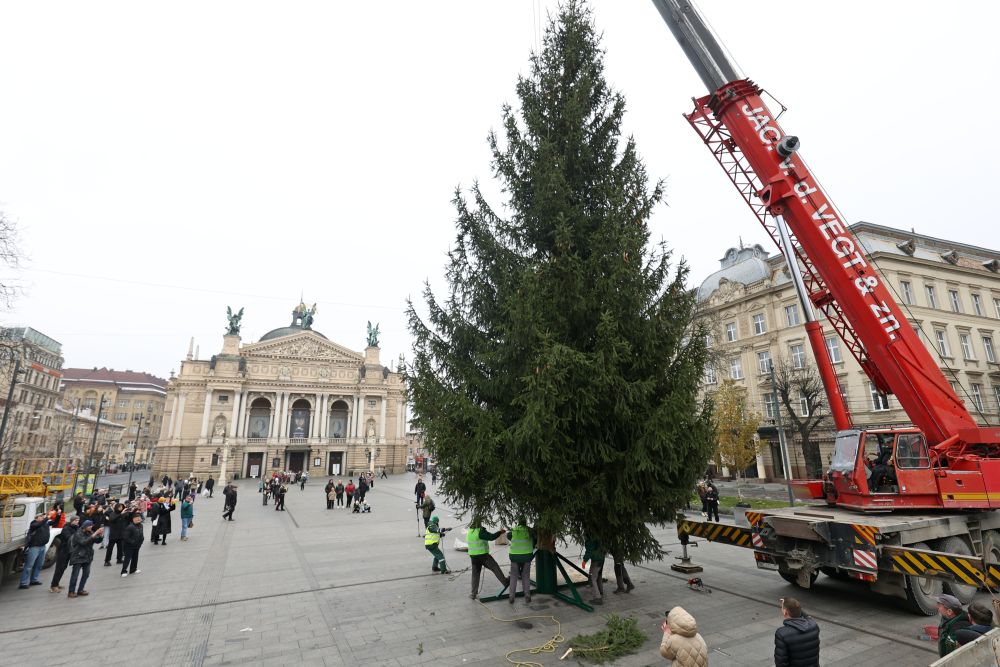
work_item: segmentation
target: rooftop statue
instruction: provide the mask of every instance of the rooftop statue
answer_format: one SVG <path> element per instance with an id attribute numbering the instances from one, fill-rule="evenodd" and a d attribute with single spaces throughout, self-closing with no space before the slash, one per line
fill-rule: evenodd
<path id="1" fill-rule="evenodd" d="M 304 302 L 301 302 L 292 312 L 293 319 L 291 326 L 298 325 L 305 329 L 311 329 L 317 309 L 315 302 L 311 308 L 307 307 Z"/>
<path id="2" fill-rule="evenodd" d="M 368 347 L 378 347 L 379 327 L 378 323 L 373 329 L 370 321 L 368 321 L 367 326 L 367 341 Z"/>
<path id="3" fill-rule="evenodd" d="M 227 331 L 227 335 L 239 335 L 241 326 L 241 320 L 245 309 L 241 307 L 238 313 L 234 314 L 231 307 L 227 306 L 227 316 L 229 323 Z"/>

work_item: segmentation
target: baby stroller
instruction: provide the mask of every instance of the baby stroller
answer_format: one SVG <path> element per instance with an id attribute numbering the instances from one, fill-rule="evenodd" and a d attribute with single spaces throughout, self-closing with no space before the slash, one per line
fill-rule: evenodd
<path id="1" fill-rule="evenodd" d="M 371 506 L 366 502 L 358 502 L 353 505 L 353 513 L 371 513 Z"/>

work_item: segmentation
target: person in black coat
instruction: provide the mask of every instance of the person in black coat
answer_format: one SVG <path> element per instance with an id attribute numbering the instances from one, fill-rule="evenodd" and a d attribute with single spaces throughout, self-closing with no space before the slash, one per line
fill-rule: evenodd
<path id="1" fill-rule="evenodd" d="M 707 517 L 709 521 L 713 521 L 713 515 L 715 522 L 719 522 L 719 492 L 717 487 L 711 481 L 707 481 L 704 499 L 705 505 L 707 509 Z"/>
<path id="2" fill-rule="evenodd" d="M 135 500 L 138 494 L 138 488 L 136 482 L 132 481 L 128 488 L 128 501 L 131 502 Z"/>
<path id="3" fill-rule="evenodd" d="M 112 553 L 117 546 L 117 555 L 116 562 L 121 563 L 124 556 L 122 540 L 124 527 L 128 526 L 130 514 L 125 511 L 125 505 L 121 503 L 117 503 L 113 509 L 107 515 L 108 525 L 110 533 L 109 542 L 106 548 L 105 560 L 104 565 L 109 567 L 111 564 Z"/>
<path id="4" fill-rule="evenodd" d="M 213 492 L 215 484 L 214 478 L 211 475 L 205 483 L 205 487 L 209 492 L 209 498 L 213 497 Z"/>
<path id="5" fill-rule="evenodd" d="M 820 630 L 815 620 L 803 613 L 800 602 L 794 598 L 782 598 L 781 609 L 784 620 L 783 626 L 775 631 L 775 667 L 818 667 L 820 652 Z"/>
<path id="6" fill-rule="evenodd" d="M 167 541 L 167 537 L 171 532 L 171 518 L 170 513 L 176 509 L 176 505 L 174 501 L 160 497 L 161 502 L 155 506 L 156 510 L 156 535 L 152 541 L 153 544 L 159 544 L 166 545 Z"/>
<path id="7" fill-rule="evenodd" d="M 276 498 L 275 507 L 275 511 L 285 511 L 284 502 L 285 504 L 285 498 L 287 491 L 287 487 L 283 484 L 278 487 Z"/>
<path id="8" fill-rule="evenodd" d="M 81 520 L 79 515 L 75 515 L 69 520 L 61 531 L 53 540 L 53 544 L 56 548 L 56 560 L 53 569 L 53 576 L 50 586 L 50 592 L 56 593 L 64 589 L 60 584 L 62 577 L 69 564 L 70 552 L 70 541 L 73 535 L 79 528 Z"/>
<path id="9" fill-rule="evenodd" d="M 225 494 L 225 501 L 223 519 L 228 518 L 229 521 L 233 521 L 233 515 L 237 502 L 237 490 L 235 486 L 227 486 L 226 489 L 228 490 Z"/>
<path id="10" fill-rule="evenodd" d="M 122 565 L 121 576 L 125 577 L 129 574 L 138 574 L 142 572 L 137 568 L 139 551 L 144 540 L 142 521 L 142 516 L 137 513 L 131 515 L 132 522 L 124 528 L 122 540 L 125 548 L 125 555 Z"/>

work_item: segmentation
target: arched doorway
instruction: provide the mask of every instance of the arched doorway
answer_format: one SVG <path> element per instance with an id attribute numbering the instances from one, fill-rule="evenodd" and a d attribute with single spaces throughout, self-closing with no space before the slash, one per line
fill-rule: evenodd
<path id="1" fill-rule="evenodd" d="M 260 477 L 263 473 L 267 458 L 266 443 L 270 434 L 272 410 L 272 404 L 267 398 L 259 397 L 251 402 L 248 417 L 246 434 L 247 440 L 245 477 L 252 478 Z"/>
<path id="2" fill-rule="evenodd" d="M 311 404 L 307 399 L 298 399 L 292 405 L 288 437 L 291 438 L 308 438 L 310 430 Z"/>
<path id="3" fill-rule="evenodd" d="M 271 402 L 266 398 L 261 397 L 254 400 L 250 405 L 247 433 L 247 438 L 267 438 L 270 432 L 271 412 Z"/>
<path id="4" fill-rule="evenodd" d="M 339 439 L 347 437 L 347 430 L 349 407 L 343 400 L 337 400 L 331 405 L 328 420 L 328 437 Z"/>

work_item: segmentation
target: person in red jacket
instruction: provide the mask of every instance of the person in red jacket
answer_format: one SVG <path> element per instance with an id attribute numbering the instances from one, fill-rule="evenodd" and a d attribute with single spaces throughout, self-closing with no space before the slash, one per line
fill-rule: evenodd
<path id="1" fill-rule="evenodd" d="M 353 497 L 356 490 L 353 480 L 349 480 L 348 484 L 345 488 L 346 500 L 346 505 L 347 509 L 351 509 L 352 501 Z"/>

